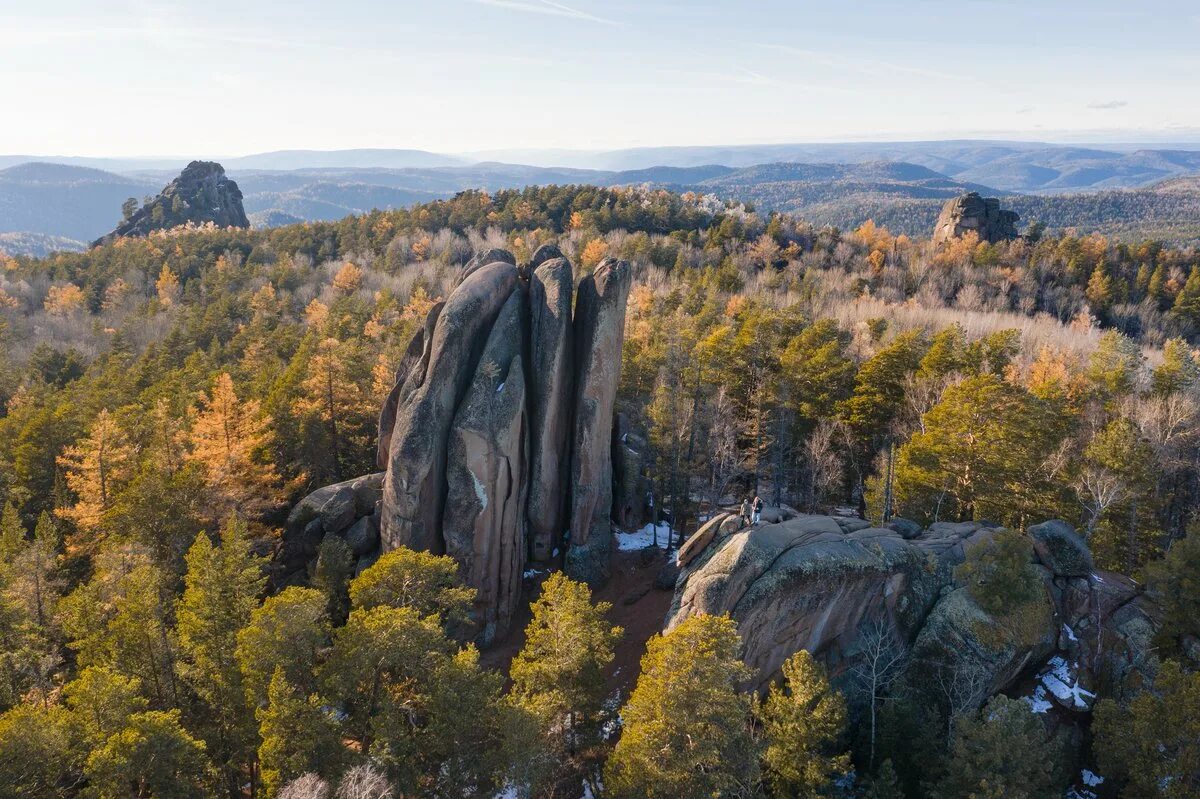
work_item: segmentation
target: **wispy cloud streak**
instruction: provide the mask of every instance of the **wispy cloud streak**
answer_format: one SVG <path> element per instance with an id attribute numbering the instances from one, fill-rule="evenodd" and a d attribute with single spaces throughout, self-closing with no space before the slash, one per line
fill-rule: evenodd
<path id="1" fill-rule="evenodd" d="M 597 16 L 576 8 L 551 0 L 472 0 L 478 4 L 521 12 L 563 17 L 608 25 L 622 25 L 617 21 Z"/>

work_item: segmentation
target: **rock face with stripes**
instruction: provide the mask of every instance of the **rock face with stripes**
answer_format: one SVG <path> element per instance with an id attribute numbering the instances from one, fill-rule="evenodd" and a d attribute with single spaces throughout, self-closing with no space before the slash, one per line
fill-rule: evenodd
<path id="1" fill-rule="evenodd" d="M 563 257 L 554 257 L 539 264 L 532 272 L 530 283 L 530 348 L 532 369 L 530 404 L 533 438 L 528 509 L 530 553 L 533 559 L 542 562 L 550 561 L 561 547 L 565 518 L 573 396 L 572 300 L 574 286 L 571 264 Z"/>
<path id="2" fill-rule="evenodd" d="M 380 415 L 378 457 L 384 473 L 377 517 L 380 551 L 406 547 L 449 555 L 459 563 L 462 582 L 478 591 L 474 617 L 478 643 L 484 646 L 504 636 L 522 602 L 522 578 L 529 559 L 565 568 L 574 576 L 596 583 L 606 579 L 611 542 L 613 406 L 619 381 L 625 310 L 632 275 L 628 263 L 609 259 L 582 280 L 576 297 L 572 266 L 555 247 L 542 247 L 520 269 L 510 253 L 491 249 L 474 257 L 459 273 L 460 282 L 433 310 L 405 353 Z"/>
<path id="3" fill-rule="evenodd" d="M 491 328 L 502 307 L 518 285 L 516 266 L 496 261 L 472 272 L 448 297 L 434 325 L 430 341 L 430 353 L 422 374 L 410 374 L 397 402 L 384 483 L 381 530 L 384 551 L 401 546 L 440 553 L 446 551 L 440 528 L 445 495 L 445 460 L 448 438 L 455 414 L 472 379 Z"/>
<path id="4" fill-rule="evenodd" d="M 619 381 L 626 307 L 632 278 L 629 263 L 609 258 L 601 262 L 593 273 L 579 283 L 574 322 L 576 341 L 576 382 L 573 437 L 570 468 L 571 492 L 569 545 L 565 568 L 569 575 L 593 584 L 607 580 L 612 542 L 611 528 L 612 488 L 611 446 L 614 402 Z"/>

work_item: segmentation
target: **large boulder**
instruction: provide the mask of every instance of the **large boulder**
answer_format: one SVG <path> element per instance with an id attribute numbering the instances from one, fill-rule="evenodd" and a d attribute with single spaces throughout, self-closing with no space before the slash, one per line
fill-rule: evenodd
<path id="1" fill-rule="evenodd" d="M 250 224 L 243 206 L 243 195 L 235 182 L 227 177 L 220 163 L 194 160 L 154 198 L 145 204 L 108 234 L 94 242 L 92 246 L 99 246 L 124 237 L 144 237 L 157 230 L 165 230 L 188 224 L 201 225 L 210 223 L 220 227 L 250 228 Z"/>
<path id="2" fill-rule="evenodd" d="M 549 561 L 561 546 L 561 537 L 566 525 L 565 518 L 573 394 L 572 351 L 572 320 L 573 274 L 571 264 L 562 257 L 550 257 L 538 263 L 531 276 L 529 293 L 530 371 L 531 468 L 528 507 L 530 554 L 535 561 Z M 554 255 L 544 247 L 537 251 L 535 258 Z"/>
<path id="3" fill-rule="evenodd" d="M 472 382 L 455 417 L 450 433 L 446 472 L 448 487 L 442 525 L 446 553 L 458 561 L 464 584 L 477 590 L 475 620 L 480 627 L 479 642 L 485 645 L 505 634 L 519 603 L 526 554 L 525 519 L 529 437 L 522 358 L 525 296 L 519 289 L 512 292 L 491 331 Z"/>
<path id="4" fill-rule="evenodd" d="M 974 191 L 947 201 L 938 218 L 933 235 L 933 245 L 939 246 L 974 231 L 982 242 L 994 243 L 1017 238 L 1018 234 L 1016 226 L 1020 216 L 1016 212 L 1001 209 L 998 198 L 984 198 Z"/>
<path id="5" fill-rule="evenodd" d="M 614 401 L 619 381 L 626 307 L 632 275 L 629 263 L 606 257 L 593 273 L 582 280 L 578 289 L 574 321 L 576 349 L 576 397 L 574 407 L 574 434 L 571 452 L 571 472 L 570 539 L 566 562 L 568 573 L 591 582 L 600 582 L 607 578 L 611 539 L 610 511 L 612 504 L 611 437 Z"/>
<path id="6" fill-rule="evenodd" d="M 1086 543 L 1070 524 L 1061 520 L 1051 520 L 1028 527 L 1027 531 L 1032 540 L 1034 549 L 1041 563 L 1057 576 L 1070 577 L 1089 577 L 1095 568 L 1092 556 Z"/>
<path id="7" fill-rule="evenodd" d="M 1047 595 L 1040 596 L 1011 618 L 997 618 L 980 607 L 972 598 L 967 588 L 958 587 L 939 599 L 926 619 L 913 645 L 910 671 L 914 676 L 913 683 L 933 698 L 955 707 L 957 711 L 980 704 L 988 697 L 1010 685 L 1029 667 L 1042 663 L 1056 648 L 1060 623 L 1052 603 Z"/>
<path id="8" fill-rule="evenodd" d="M 691 615 L 729 613 L 737 623 L 743 642 L 745 662 L 754 669 L 753 686 L 760 687 L 771 679 L 787 657 L 802 647 L 821 656 L 834 665 L 855 649 L 863 625 L 878 620 L 908 640 L 938 596 L 938 571 L 929 565 L 934 556 L 890 530 L 871 528 L 846 535 L 832 517 L 801 515 L 782 523 L 750 527 L 715 542 L 690 564 L 681 580 L 665 625 L 669 630 Z"/>
<path id="9" fill-rule="evenodd" d="M 389 451 L 387 475 L 384 483 L 381 534 L 384 550 L 401 546 L 440 553 L 445 551 L 440 529 L 445 487 L 445 461 L 448 435 L 459 402 L 474 375 L 486 338 L 499 312 L 518 285 L 516 266 L 496 261 L 473 272 L 449 296 L 438 318 L 431 339 L 429 361 L 423 381 L 397 410 Z"/>

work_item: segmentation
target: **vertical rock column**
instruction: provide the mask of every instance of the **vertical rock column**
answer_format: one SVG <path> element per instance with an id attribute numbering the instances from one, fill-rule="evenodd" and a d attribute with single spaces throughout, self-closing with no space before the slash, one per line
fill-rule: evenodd
<path id="1" fill-rule="evenodd" d="M 562 535 L 566 525 L 565 512 L 568 489 L 569 447 L 573 398 L 572 349 L 572 311 L 573 277 L 571 265 L 565 258 L 557 257 L 543 262 L 533 271 L 530 281 L 530 351 L 531 355 L 530 402 L 532 452 L 528 506 L 530 556 L 537 561 L 549 561 L 560 547 Z"/>
<path id="2" fill-rule="evenodd" d="M 471 381 L 489 333 L 502 307 L 518 285 L 517 270 L 513 264 L 498 262 L 483 266 L 471 274 L 450 295 L 437 318 L 430 341 L 428 362 L 422 381 L 398 401 L 389 448 L 386 479 L 384 483 L 381 528 L 383 551 L 401 546 L 440 553 L 445 552 L 440 525 L 444 501 L 447 440 L 459 402 Z M 410 388 L 407 380 L 402 395 Z"/>
<path id="3" fill-rule="evenodd" d="M 446 554 L 457 560 L 464 584 L 477 590 L 474 619 L 479 625 L 478 643 L 485 646 L 504 635 L 519 604 L 526 553 L 526 491 L 528 484 L 529 435 L 526 405 L 526 377 L 522 362 L 526 296 L 520 287 L 511 293 L 488 337 L 478 367 L 455 416 L 449 437 L 446 470 L 447 490 L 442 526 Z"/>
<path id="4" fill-rule="evenodd" d="M 602 261 L 593 274 L 584 278 L 579 285 L 574 321 L 577 378 L 573 440 L 571 447 L 571 474 L 570 537 L 565 566 L 568 575 L 595 584 L 608 578 L 612 538 L 611 528 L 612 486 L 611 443 L 614 401 L 619 382 L 626 307 L 632 276 L 629 263 L 609 258 Z"/>

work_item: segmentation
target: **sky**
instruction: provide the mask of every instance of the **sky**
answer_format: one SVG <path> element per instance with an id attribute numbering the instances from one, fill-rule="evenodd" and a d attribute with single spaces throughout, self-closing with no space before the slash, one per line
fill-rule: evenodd
<path id="1" fill-rule="evenodd" d="M 280 149 L 409 148 L 455 153 L 518 148 L 612 149 L 636 146 L 980 138 L 1091 142 L 1200 141 L 1200 3 L 1162 0 L 817 1 L 611 0 L 214 0 L 190 1 L 0 0 L 0 153 L 77 156 L 232 156 Z"/>

